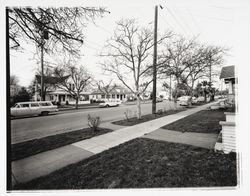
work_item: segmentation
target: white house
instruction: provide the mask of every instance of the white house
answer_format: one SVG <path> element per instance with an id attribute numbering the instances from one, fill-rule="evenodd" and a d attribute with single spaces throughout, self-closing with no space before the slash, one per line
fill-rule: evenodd
<path id="1" fill-rule="evenodd" d="M 133 95 L 130 91 L 125 88 L 121 86 L 116 86 L 110 89 L 112 89 L 107 95 L 104 90 L 102 91 L 98 89 L 93 91 L 89 96 L 90 101 L 91 100 L 98 101 L 108 99 L 112 99 L 119 100 L 123 101 L 123 102 L 128 100 L 130 96 L 131 98 Z"/>
<path id="2" fill-rule="evenodd" d="M 68 76 L 63 78 L 60 78 L 52 76 L 44 76 L 45 91 L 46 91 L 45 99 L 46 101 L 50 101 L 62 104 L 67 104 L 65 103 L 71 104 L 75 104 L 75 100 L 70 93 L 60 88 L 56 87 L 56 83 L 57 84 L 68 78 Z M 89 98 L 90 92 L 84 91 L 80 93 L 80 99 L 78 103 L 81 104 L 86 104 L 90 103 L 90 99 Z M 33 97 L 34 102 L 35 101 L 39 101 L 40 99 L 40 95 L 38 87 L 38 83 L 39 85 L 41 81 L 41 76 L 37 75 L 36 76 L 35 93 Z M 70 89 L 75 90 L 75 88 L 74 84 L 69 81 L 68 84 Z"/>

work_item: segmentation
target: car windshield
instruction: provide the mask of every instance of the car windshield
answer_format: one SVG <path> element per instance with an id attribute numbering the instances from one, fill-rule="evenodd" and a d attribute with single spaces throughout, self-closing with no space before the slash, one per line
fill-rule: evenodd
<path id="1" fill-rule="evenodd" d="M 12 108 L 17 108 L 21 107 L 17 104 L 16 103 L 13 107 L 12 105 Z"/>

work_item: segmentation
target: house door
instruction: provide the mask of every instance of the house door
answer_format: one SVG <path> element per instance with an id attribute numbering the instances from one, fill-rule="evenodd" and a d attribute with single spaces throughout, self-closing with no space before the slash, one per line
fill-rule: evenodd
<path id="1" fill-rule="evenodd" d="M 123 97 L 124 96 L 120 95 L 120 100 L 124 99 L 123 98 Z"/>
<path id="2" fill-rule="evenodd" d="M 59 95 L 59 101 L 61 104 L 63 97 L 63 95 Z"/>

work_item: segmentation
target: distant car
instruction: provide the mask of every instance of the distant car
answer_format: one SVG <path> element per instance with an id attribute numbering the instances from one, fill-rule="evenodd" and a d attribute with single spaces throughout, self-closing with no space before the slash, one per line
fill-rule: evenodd
<path id="1" fill-rule="evenodd" d="M 205 98 L 201 96 L 197 98 L 197 102 L 204 102 L 205 100 Z"/>
<path id="2" fill-rule="evenodd" d="M 99 104 L 99 107 L 111 107 L 118 106 L 122 103 L 121 102 L 120 100 L 104 100 L 104 102 Z"/>
<path id="3" fill-rule="evenodd" d="M 12 107 L 11 108 L 11 116 L 15 117 L 24 116 L 42 115 L 47 115 L 51 112 L 56 112 L 58 111 L 57 106 L 54 106 L 51 101 L 40 101 L 36 102 L 21 102 L 17 103 Z"/>
<path id="4" fill-rule="evenodd" d="M 198 101 L 196 97 L 192 97 L 191 103 L 194 104 L 198 103 Z"/>
<path id="5" fill-rule="evenodd" d="M 179 105 L 184 106 L 188 106 L 191 102 L 191 97 L 189 96 L 183 96 L 178 98 L 179 104 Z"/>

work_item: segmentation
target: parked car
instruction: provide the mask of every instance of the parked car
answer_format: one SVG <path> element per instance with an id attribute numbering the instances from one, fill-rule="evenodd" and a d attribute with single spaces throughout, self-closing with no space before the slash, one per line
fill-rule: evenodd
<path id="1" fill-rule="evenodd" d="M 189 106 L 187 105 L 191 104 L 191 97 L 189 96 L 183 96 L 178 98 L 179 104 L 179 105 L 184 106 Z"/>
<path id="2" fill-rule="evenodd" d="M 205 98 L 201 96 L 197 98 L 197 101 L 200 102 L 204 102 L 205 100 Z"/>
<path id="3" fill-rule="evenodd" d="M 58 110 L 57 106 L 53 105 L 51 101 L 40 101 L 38 102 L 20 102 L 15 104 L 11 109 L 11 116 L 15 117 L 24 116 L 42 115 L 47 115 L 51 112 L 57 112 Z"/>
<path id="4" fill-rule="evenodd" d="M 198 103 L 198 101 L 196 97 L 192 97 L 192 99 L 191 103 L 194 104 Z"/>
<path id="5" fill-rule="evenodd" d="M 99 107 L 111 107 L 118 106 L 122 103 L 121 102 L 120 100 L 104 100 L 104 102 L 99 104 Z"/>

